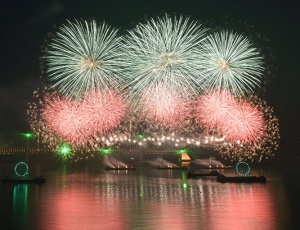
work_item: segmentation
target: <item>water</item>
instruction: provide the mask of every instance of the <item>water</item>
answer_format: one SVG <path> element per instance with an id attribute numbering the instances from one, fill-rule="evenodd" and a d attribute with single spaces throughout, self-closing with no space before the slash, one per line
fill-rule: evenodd
<path id="1" fill-rule="evenodd" d="M 300 172 L 299 168 L 280 167 L 264 169 L 267 179 L 267 184 L 254 183 L 250 184 L 223 184 L 216 182 L 215 178 L 187 179 L 186 172 L 179 170 L 158 170 L 153 167 L 138 165 L 136 171 L 105 171 L 103 165 L 85 163 L 76 165 L 52 164 L 30 164 L 30 174 L 35 175 L 43 172 L 47 179 L 45 184 L 40 185 L 30 184 L 0 184 L 0 229 L 68 230 L 113 229 L 141 229 L 145 230 L 170 229 L 200 229 L 219 230 L 250 229 L 277 230 L 300 229 L 300 206 L 298 179 Z M 15 164 L 0 164 L 1 172 L 10 172 Z M 224 175 L 236 175 L 235 170 L 223 170 Z M 250 175 L 258 175 L 258 170 L 252 169 Z"/>

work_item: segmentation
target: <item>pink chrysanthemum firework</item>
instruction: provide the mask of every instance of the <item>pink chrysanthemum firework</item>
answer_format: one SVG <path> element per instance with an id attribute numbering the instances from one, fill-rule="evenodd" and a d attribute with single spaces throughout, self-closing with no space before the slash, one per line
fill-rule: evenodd
<path id="1" fill-rule="evenodd" d="M 180 127 L 182 125 L 189 115 L 189 103 L 181 101 L 176 95 L 176 94 L 165 87 L 160 86 L 158 87 L 154 87 L 145 91 L 141 98 L 142 109 L 148 118 L 160 123 L 163 127 L 168 128 Z"/>
<path id="2" fill-rule="evenodd" d="M 89 122 L 89 130 L 93 130 L 93 133 L 101 134 L 101 135 L 106 133 L 110 130 L 116 128 L 124 118 L 126 112 L 128 108 L 128 105 L 124 99 L 118 94 L 114 91 L 106 91 L 102 92 L 98 90 L 97 92 L 93 92 L 86 96 L 84 100 L 81 104 L 81 108 Z"/>
<path id="3" fill-rule="evenodd" d="M 55 96 L 45 98 L 46 103 L 43 109 L 43 113 L 42 115 L 48 126 L 59 136 L 66 141 L 75 145 L 80 146 L 88 144 L 95 136 L 104 134 L 117 127 L 125 116 L 127 108 L 127 103 L 117 94 L 114 91 L 110 92 L 106 91 L 102 92 L 94 92 L 88 95 L 83 99 L 77 102 Z"/>
<path id="4" fill-rule="evenodd" d="M 75 143 L 79 144 L 80 143 L 85 142 L 89 135 L 87 127 L 88 127 L 88 120 L 86 120 L 84 114 L 81 110 L 79 105 L 76 102 L 61 98 L 58 96 L 53 96 L 51 97 L 45 97 L 45 101 L 46 103 L 43 109 L 42 116 L 48 126 L 60 137 L 66 141 L 71 143 Z"/>
<path id="5" fill-rule="evenodd" d="M 265 129 L 265 123 L 262 112 L 259 109 L 248 102 L 244 101 L 240 101 L 236 106 L 231 109 L 225 122 L 222 122 L 219 128 L 220 133 L 225 136 L 227 140 L 235 141 L 239 141 L 242 143 L 254 143 L 258 141 L 263 137 Z"/>
<path id="6" fill-rule="evenodd" d="M 264 119 L 261 112 L 254 106 L 246 101 L 238 100 L 229 93 L 225 91 L 219 92 L 213 91 L 205 95 L 201 96 L 196 106 L 196 114 L 195 119 L 207 129 L 216 131 L 220 135 L 226 137 L 226 140 L 234 142 L 247 143 L 254 143 L 261 139 L 264 134 L 265 126 Z"/>
<path id="7" fill-rule="evenodd" d="M 219 128 L 221 124 L 225 122 L 229 117 L 232 108 L 236 106 L 237 101 L 235 99 L 231 94 L 225 91 L 212 91 L 205 95 L 201 96 L 196 105 L 195 113 L 196 112 L 195 117 L 196 121 L 202 124 L 206 129 L 211 130 L 215 130 Z"/>

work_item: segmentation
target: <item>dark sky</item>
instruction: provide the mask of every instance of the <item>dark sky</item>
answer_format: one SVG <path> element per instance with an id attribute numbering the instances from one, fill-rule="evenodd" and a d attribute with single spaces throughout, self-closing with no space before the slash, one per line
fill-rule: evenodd
<path id="1" fill-rule="evenodd" d="M 222 18 L 227 18 L 231 23 L 231 28 L 243 31 L 242 21 L 254 27 L 250 30 L 269 39 L 267 46 L 272 47 L 272 52 L 275 78 L 266 86 L 266 92 L 264 98 L 270 106 L 274 107 L 274 115 L 279 119 L 281 139 L 281 152 L 300 154 L 299 147 L 299 124 L 298 119 L 299 115 L 300 59 L 299 51 L 300 37 L 300 6 L 297 0 L 276 1 L 272 0 L 179 0 L 168 1 L 162 0 L 149 1 L 91 0 L 66 1 L 58 0 L 54 1 L 28 0 L 24 1 L 14 0 L 3 0 L 0 4 L 1 29 L 0 56 L 1 61 L 0 82 L 0 131 L 7 133 L 30 131 L 26 113 L 28 102 L 31 98 L 33 90 L 39 85 L 40 72 L 39 67 L 39 60 L 40 46 L 45 45 L 44 41 L 48 32 L 53 32 L 53 26 L 62 24 L 67 19 L 81 18 L 86 19 L 94 18 L 98 21 L 105 20 L 109 25 L 123 29 L 132 28 L 135 23 L 140 22 L 143 18 L 158 15 L 165 11 L 170 14 L 174 13 L 177 15 L 181 14 L 203 22 L 212 22 L 211 26 L 222 24 Z"/>

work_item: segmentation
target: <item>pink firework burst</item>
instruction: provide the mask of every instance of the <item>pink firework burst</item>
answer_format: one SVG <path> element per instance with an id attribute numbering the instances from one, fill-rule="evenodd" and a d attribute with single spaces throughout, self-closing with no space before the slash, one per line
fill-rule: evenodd
<path id="1" fill-rule="evenodd" d="M 57 96 L 49 97 L 45 98 L 46 103 L 43 109 L 42 115 L 48 126 L 60 137 L 66 141 L 77 146 L 87 145 L 95 136 L 104 134 L 117 127 L 125 116 L 128 105 L 120 96 L 113 91 L 110 92 L 106 91 L 102 92 L 94 92 L 88 95 L 83 99 L 78 102 L 73 101 L 61 98 Z"/>
<path id="2" fill-rule="evenodd" d="M 163 86 L 158 86 L 160 87 L 155 87 L 151 88 L 144 92 L 141 98 L 142 109 L 146 116 L 151 119 L 160 123 L 163 127 L 168 128 L 173 128 L 182 126 L 187 118 L 189 117 L 190 113 L 190 107 L 188 102 L 183 102 L 177 97 L 175 93 Z"/>
<path id="3" fill-rule="evenodd" d="M 45 104 L 43 109 L 42 116 L 46 123 L 50 128 L 52 130 L 60 137 L 66 141 L 74 144 L 75 143 L 79 144 L 85 142 L 88 137 L 89 137 L 89 133 L 87 128 L 88 122 L 85 118 L 84 113 L 80 109 L 79 103 L 74 102 L 67 99 L 64 99 L 58 96 L 53 96 L 51 97 L 45 97 Z"/>
<path id="4" fill-rule="evenodd" d="M 236 99 L 229 92 L 223 91 L 212 91 L 205 95 L 201 96 L 196 105 L 195 113 L 196 111 L 195 120 L 203 125 L 206 129 L 211 130 L 215 130 L 219 128 L 222 123 L 226 122 L 233 107 L 235 107 L 237 103 Z"/>
<path id="5" fill-rule="evenodd" d="M 233 107 L 228 115 L 228 118 L 220 125 L 219 130 L 226 138 L 228 140 L 236 142 L 239 141 L 242 143 L 254 143 L 260 140 L 264 135 L 266 124 L 262 113 L 259 109 L 248 102 L 244 101 L 240 101 L 235 107 Z"/>
<path id="6" fill-rule="evenodd" d="M 86 117 L 89 121 L 89 130 L 91 130 L 95 133 L 102 135 L 115 128 L 119 126 L 120 122 L 125 118 L 126 112 L 128 109 L 128 105 L 126 101 L 118 94 L 114 91 L 96 91 L 98 92 L 93 92 L 86 96 L 82 102 L 80 106 Z"/>
<path id="7" fill-rule="evenodd" d="M 197 122 L 201 123 L 206 129 L 211 130 L 217 131 L 220 136 L 225 136 L 227 140 L 234 142 L 249 143 L 255 143 L 263 137 L 265 128 L 265 123 L 262 112 L 254 106 L 248 102 L 240 100 L 238 100 L 229 93 L 225 91 L 215 92 L 217 91 L 213 91 L 205 95 L 201 96 L 196 106 L 196 114 L 195 118 Z"/>

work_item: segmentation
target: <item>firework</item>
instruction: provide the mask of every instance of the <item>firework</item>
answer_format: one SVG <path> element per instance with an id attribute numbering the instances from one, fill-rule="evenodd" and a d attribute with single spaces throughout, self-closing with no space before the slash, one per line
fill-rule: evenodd
<path id="1" fill-rule="evenodd" d="M 45 104 L 42 116 L 46 123 L 56 134 L 67 142 L 72 143 L 76 143 L 77 145 L 81 145 L 86 142 L 90 135 L 91 135 L 90 131 L 88 127 L 89 122 L 80 106 L 80 103 L 77 103 L 68 99 L 65 99 L 58 96 L 54 96 L 45 98 L 46 104 Z"/>
<path id="2" fill-rule="evenodd" d="M 216 131 L 220 135 L 225 137 L 229 141 L 237 142 L 238 141 L 244 144 L 247 143 L 254 143 L 261 139 L 264 134 L 265 128 L 265 124 L 264 119 L 261 112 L 256 107 L 249 103 L 243 100 L 239 100 L 233 97 L 233 95 L 224 90 L 220 92 L 218 91 L 213 91 L 206 95 L 201 96 L 196 108 L 196 121 L 202 123 L 205 128 L 212 131 Z"/>
<path id="3" fill-rule="evenodd" d="M 64 141 L 56 135 L 50 128 L 45 121 L 42 116 L 43 107 L 45 103 L 44 95 L 56 95 L 55 91 L 49 86 L 44 86 L 34 90 L 33 95 L 31 102 L 29 102 L 29 106 L 27 112 L 28 116 L 28 120 L 32 131 L 36 134 L 37 138 L 38 147 L 41 148 L 40 147 L 44 148 L 44 147 L 52 149 L 52 148 L 57 146 Z"/>
<path id="4" fill-rule="evenodd" d="M 248 161 L 260 161 L 267 160 L 273 156 L 278 152 L 280 139 L 278 119 L 273 115 L 274 112 L 272 107 L 268 106 L 266 102 L 258 97 L 257 95 L 249 95 L 245 100 L 246 103 L 248 103 L 254 107 L 259 111 L 264 120 L 265 125 L 264 134 L 254 143 L 243 143 L 239 141 L 235 142 L 225 141 L 214 147 L 219 151 L 223 158 L 233 161 L 239 161 L 243 160 Z"/>
<path id="5" fill-rule="evenodd" d="M 142 103 L 142 108 L 148 118 L 160 123 L 163 126 L 167 128 L 176 127 L 180 127 L 184 125 L 184 121 L 189 117 L 189 103 L 184 103 L 179 99 L 176 96 L 174 92 L 172 92 L 166 88 L 162 87 L 155 87 L 143 94 L 141 99 Z"/>
<path id="6" fill-rule="evenodd" d="M 127 105 L 121 97 L 113 91 L 110 92 L 106 91 L 96 91 L 96 93 L 89 93 L 85 98 L 80 101 L 73 101 L 59 97 L 60 96 L 45 97 L 46 104 L 45 104 L 42 116 L 50 128 L 59 136 L 67 142 L 71 143 L 77 146 L 83 146 L 88 144 L 95 136 L 107 134 L 111 130 L 117 127 L 125 116 Z"/>
<path id="7" fill-rule="evenodd" d="M 196 103 L 195 116 L 195 120 L 203 125 L 207 130 L 213 131 L 219 128 L 223 122 L 227 122 L 226 121 L 229 117 L 230 112 L 231 114 L 231 109 L 237 104 L 236 100 L 231 94 L 224 90 L 222 91 L 212 91 L 209 93 L 201 96 Z"/>
<path id="8" fill-rule="evenodd" d="M 246 37 L 234 33 L 230 33 L 226 31 L 223 31 L 219 33 L 214 33 L 206 38 L 201 45 L 203 50 L 203 55 L 199 56 L 205 77 L 203 80 L 204 88 L 210 89 L 221 90 L 225 89 L 232 92 L 236 96 L 243 96 L 246 92 L 253 91 L 254 88 L 260 84 L 260 79 L 263 73 L 264 68 L 262 66 L 262 59 L 257 51 Z"/>
<path id="9" fill-rule="evenodd" d="M 121 121 L 125 118 L 125 114 L 128 109 L 128 105 L 126 101 L 118 94 L 115 91 L 112 90 L 108 91 L 96 91 L 96 93 L 91 93 L 87 95 L 85 99 L 81 102 L 80 107 L 84 114 L 86 120 L 88 120 L 88 128 L 99 135 L 106 134 L 108 131 L 118 127 Z"/>
<path id="10" fill-rule="evenodd" d="M 134 99 L 133 102 L 137 104 L 141 95 L 145 93 L 149 95 L 153 89 L 162 85 L 170 91 L 175 92 L 177 98 L 186 98 L 191 95 L 195 95 L 199 90 L 199 81 L 202 71 L 198 61 L 199 57 L 202 53 L 199 47 L 199 43 L 204 39 L 205 29 L 195 22 L 181 17 L 177 20 L 177 18 L 172 19 L 167 16 L 156 20 L 152 19 L 145 24 L 140 24 L 133 30 L 129 31 L 129 35 L 124 38 L 124 53 L 128 58 L 125 68 L 126 76 L 126 88 L 129 87 L 129 96 Z"/>
<path id="11" fill-rule="evenodd" d="M 78 99 L 87 92 L 93 91 L 97 89 L 102 89 L 107 90 L 111 87 L 118 89 L 119 85 L 122 81 L 120 74 L 120 66 L 123 61 L 120 56 L 120 37 L 117 36 L 117 30 L 103 23 L 98 26 L 95 21 L 87 22 L 88 21 L 80 22 L 76 21 L 73 23 L 68 21 L 68 24 L 62 25 L 54 38 L 49 45 L 49 49 L 46 54 L 46 63 L 48 67 L 49 79 L 57 89 L 59 93 L 68 98 Z"/>
<path id="12" fill-rule="evenodd" d="M 220 124 L 219 130 L 221 134 L 225 136 L 227 140 L 235 142 L 239 142 L 244 144 L 249 143 L 256 143 L 260 141 L 263 137 L 265 132 L 265 123 L 262 112 L 256 107 L 245 101 L 241 101 L 235 105 L 237 106 L 232 107 L 228 116 L 226 120 Z"/>

